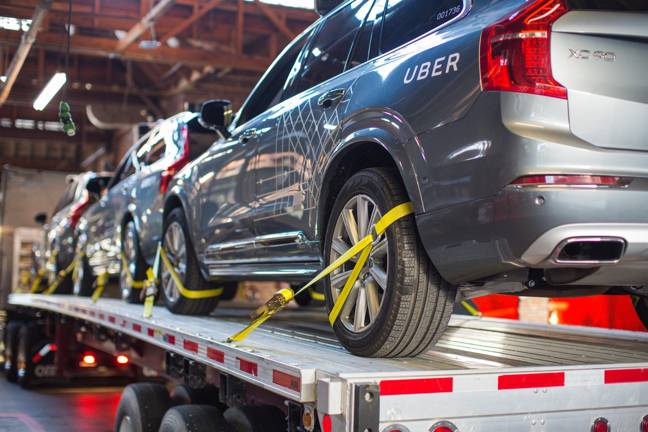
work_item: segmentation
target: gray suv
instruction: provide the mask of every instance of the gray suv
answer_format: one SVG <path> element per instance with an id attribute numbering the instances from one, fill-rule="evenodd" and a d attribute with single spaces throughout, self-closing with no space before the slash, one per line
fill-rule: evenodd
<path id="1" fill-rule="evenodd" d="M 184 112 L 158 123 L 127 151 L 101 199 L 89 208 L 79 224 L 79 252 L 83 252 L 78 268 L 74 273 L 75 292 L 82 295 L 91 294 L 95 275 L 106 272 L 110 275 L 118 275 L 122 297 L 129 302 L 140 302 L 141 283 L 145 277 L 146 268 L 153 264 L 162 229 L 162 212 L 164 195 L 174 174 L 205 151 L 215 141 L 216 133 L 201 126 L 195 113 Z"/>
<path id="2" fill-rule="evenodd" d="M 165 198 L 163 243 L 172 262 L 190 290 L 206 289 L 208 281 L 246 279 L 306 281 L 364 236 L 378 219 L 397 204 L 412 201 L 416 215 L 399 220 L 378 241 L 333 328 L 343 345 L 357 355 L 395 357 L 417 355 L 436 342 L 445 329 L 455 300 L 494 293 L 540 296 L 569 296 L 599 294 L 631 294 L 637 296 L 637 308 L 646 321 L 648 264 L 648 87 L 644 71 L 648 69 L 648 3 L 638 0 L 472 0 L 348 0 L 337 6 L 294 40 L 268 69 L 233 120 L 226 100 L 204 104 L 201 120 L 226 136 L 176 175 Z M 171 278 L 163 271 L 162 289 L 168 308 L 177 313 L 208 313 L 215 301 L 180 296 Z M 324 289 L 329 309 L 334 304 L 354 262 L 327 277 Z"/>

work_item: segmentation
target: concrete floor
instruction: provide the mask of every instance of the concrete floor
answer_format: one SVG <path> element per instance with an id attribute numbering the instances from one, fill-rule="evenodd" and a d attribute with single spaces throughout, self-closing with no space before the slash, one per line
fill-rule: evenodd
<path id="1" fill-rule="evenodd" d="M 114 419 L 120 396 L 121 388 L 109 387 L 74 388 L 53 388 L 33 390 L 24 390 L 17 385 L 10 383 L 0 373 L 0 432 L 105 432 L 112 431 Z"/>

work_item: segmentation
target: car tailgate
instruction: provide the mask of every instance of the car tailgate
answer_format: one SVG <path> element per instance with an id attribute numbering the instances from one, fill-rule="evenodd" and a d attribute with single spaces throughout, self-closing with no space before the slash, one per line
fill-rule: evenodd
<path id="1" fill-rule="evenodd" d="M 575 10 L 567 13 L 553 24 L 551 42 L 552 70 L 555 79 L 568 89 L 568 99 L 570 126 L 573 134 L 594 145 L 604 147 L 648 151 L 648 12 L 638 11 Z"/>

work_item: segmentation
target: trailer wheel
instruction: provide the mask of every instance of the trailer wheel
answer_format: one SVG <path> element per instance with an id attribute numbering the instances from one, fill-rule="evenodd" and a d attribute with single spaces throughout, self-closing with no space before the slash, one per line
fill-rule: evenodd
<path id="1" fill-rule="evenodd" d="M 73 293 L 78 296 L 85 297 L 90 297 L 93 293 L 94 289 L 93 284 L 94 282 L 93 271 L 90 265 L 87 257 L 83 255 L 78 262 L 78 266 L 72 274 L 73 280 Z"/>
<path id="2" fill-rule="evenodd" d="M 162 420 L 159 432 L 224 432 L 228 430 L 222 413 L 218 408 L 208 405 L 179 405 L 167 411 Z"/>
<path id="3" fill-rule="evenodd" d="M 125 260 L 120 258 L 120 272 L 119 283 L 122 299 L 129 303 L 140 303 L 144 300 L 140 297 L 141 289 L 133 288 L 133 282 L 139 282 L 144 281 L 147 265 L 140 251 L 138 237 L 134 221 L 130 220 L 126 224 L 123 231 L 121 245 L 121 252 Z"/>
<path id="4" fill-rule="evenodd" d="M 435 343 L 447 327 L 457 290 L 442 279 L 430 261 L 419 239 L 414 217 L 408 216 L 397 221 L 377 240 L 370 256 L 333 327 L 341 343 L 353 354 L 372 357 L 403 357 L 414 356 L 426 350 Z M 337 196 L 326 227 L 324 247 L 325 265 L 330 264 L 354 244 L 370 232 L 371 227 L 392 208 L 409 200 L 398 174 L 388 168 L 373 168 L 359 171 L 346 182 Z M 355 263 L 350 261 L 324 279 L 328 309 L 332 309 Z"/>
<path id="5" fill-rule="evenodd" d="M 286 431 L 287 427 L 286 419 L 284 413 L 276 407 L 268 405 L 250 405 L 240 407 L 227 409 L 224 414 L 225 419 L 233 432 L 282 432 Z"/>
<path id="6" fill-rule="evenodd" d="M 648 297 L 639 297 L 634 304 L 637 314 L 639 318 L 643 324 L 648 331 Z"/>
<path id="7" fill-rule="evenodd" d="M 163 247 L 171 264 L 182 280 L 186 289 L 192 291 L 201 291 L 216 288 L 203 278 L 188 232 L 186 221 L 182 208 L 174 208 L 164 222 Z M 212 311 L 217 305 L 219 298 L 214 297 L 194 299 L 183 296 L 173 280 L 169 271 L 162 264 L 160 271 L 160 282 L 162 295 L 166 306 L 173 313 L 192 315 L 205 315 Z"/>
<path id="8" fill-rule="evenodd" d="M 156 383 L 135 383 L 129 385 L 123 390 L 117 412 L 115 427 L 115 432 L 157 432 L 160 426 L 163 417 L 170 405 L 170 398 L 167 390 L 162 384 Z"/>
<path id="9" fill-rule="evenodd" d="M 34 365 L 32 359 L 33 354 L 35 353 L 34 349 L 36 337 L 36 331 L 32 325 L 28 324 L 23 324 L 18 331 L 18 336 L 16 358 L 16 370 L 17 382 L 24 388 L 28 388 L 33 380 Z"/>
<path id="10" fill-rule="evenodd" d="M 5 328 L 4 353 L 5 361 L 4 368 L 7 380 L 11 382 L 16 382 L 17 378 L 17 353 L 19 333 L 22 323 L 15 321 L 10 321 Z"/>

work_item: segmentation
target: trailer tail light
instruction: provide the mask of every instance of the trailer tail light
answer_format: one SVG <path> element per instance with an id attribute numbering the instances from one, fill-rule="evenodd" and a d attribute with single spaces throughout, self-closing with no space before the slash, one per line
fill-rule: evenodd
<path id="1" fill-rule="evenodd" d="M 388 426 L 381 431 L 383 432 L 409 432 L 409 429 L 404 426 L 399 424 L 394 424 L 396 425 L 392 425 Z"/>
<path id="2" fill-rule="evenodd" d="M 640 432 L 648 432 L 648 415 L 646 415 L 642 420 L 640 427 Z"/>
<path id="3" fill-rule="evenodd" d="M 431 432 L 458 432 L 458 430 L 456 426 L 450 422 L 446 421 L 442 421 L 434 424 L 429 430 Z"/>
<path id="4" fill-rule="evenodd" d="M 519 92 L 567 99 L 567 90 L 554 79 L 551 71 L 550 44 L 551 28 L 553 23 L 569 9 L 563 0 L 536 0 L 507 17 L 482 31 L 480 46 L 480 61 L 482 90 L 488 90 Z"/>
<path id="5" fill-rule="evenodd" d="M 123 366 L 128 364 L 129 362 L 129 357 L 123 354 L 121 354 L 116 357 L 116 361 L 118 365 L 122 365 Z"/>
<path id="6" fill-rule="evenodd" d="M 71 227 L 75 228 L 84 212 L 88 207 L 90 203 L 90 199 L 88 191 L 84 189 L 83 195 L 80 201 L 75 204 L 71 209 L 68 215 L 68 220 Z"/>
<path id="7" fill-rule="evenodd" d="M 540 187 L 544 186 L 553 187 L 587 187 L 591 188 L 602 187 L 619 187 L 626 186 L 630 183 L 630 179 L 614 176 L 586 175 L 530 175 L 517 178 L 510 184 L 518 186 L 531 186 Z"/>
<path id="8" fill-rule="evenodd" d="M 597 419 L 596 419 L 593 424 L 591 430 L 591 432 L 610 432 L 610 428 L 607 419 L 601 417 Z"/>
<path id="9" fill-rule="evenodd" d="M 188 128 L 185 124 L 182 129 L 183 149 L 181 155 L 164 170 L 161 174 L 159 190 L 161 194 L 165 194 L 167 192 L 170 182 L 177 172 L 178 172 L 190 161 L 189 150 Z"/>
<path id="10" fill-rule="evenodd" d="M 80 365 L 82 367 L 94 367 L 97 365 L 96 358 L 93 353 L 85 353 L 82 358 Z"/>

